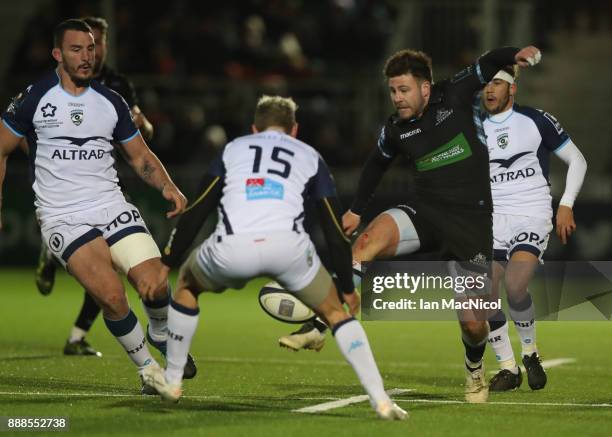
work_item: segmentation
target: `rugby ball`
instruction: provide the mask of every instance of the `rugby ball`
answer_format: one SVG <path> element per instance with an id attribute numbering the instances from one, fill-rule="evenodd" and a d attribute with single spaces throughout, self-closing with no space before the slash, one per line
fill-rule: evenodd
<path id="1" fill-rule="evenodd" d="M 259 301 L 260 305 L 265 312 L 272 317 L 280 321 L 288 323 L 303 323 L 312 319 L 316 316 L 312 310 L 296 297 L 282 288 L 277 282 L 272 281 L 264 285 L 259 292 Z"/>

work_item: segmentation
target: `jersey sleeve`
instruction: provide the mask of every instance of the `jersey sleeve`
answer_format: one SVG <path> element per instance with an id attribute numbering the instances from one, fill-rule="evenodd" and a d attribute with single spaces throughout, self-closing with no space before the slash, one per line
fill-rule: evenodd
<path id="1" fill-rule="evenodd" d="M 127 143 L 140 133 L 134 124 L 130 110 L 125 100 L 121 96 L 117 95 L 119 101 L 115 106 L 117 111 L 118 119 L 117 123 L 113 132 L 113 139 L 121 143 Z"/>
<path id="2" fill-rule="evenodd" d="M 395 157 L 397 153 L 397 148 L 392 136 L 391 131 L 389 124 L 385 124 L 382 128 L 377 141 L 377 148 L 379 152 L 384 158 L 391 159 Z"/>
<path id="3" fill-rule="evenodd" d="M 207 170 L 207 173 L 213 176 L 217 176 L 221 178 L 225 178 L 225 168 L 223 160 L 223 152 L 220 152 L 211 162 Z"/>
<path id="4" fill-rule="evenodd" d="M 31 86 L 23 92 L 14 97 L 4 113 L 2 115 L 2 119 L 4 123 L 16 136 L 23 137 L 34 128 L 32 122 L 37 104 L 30 94 Z"/>
<path id="5" fill-rule="evenodd" d="M 547 149 L 551 151 L 558 151 L 571 140 L 568 135 L 554 116 L 542 110 L 538 110 L 538 114 L 535 121 L 542 138 L 542 145 Z"/>
<path id="6" fill-rule="evenodd" d="M 319 156 L 317 172 L 315 174 L 308 183 L 306 193 L 309 198 L 317 200 L 327 197 L 336 197 L 336 192 L 335 183 L 327 165 L 321 156 Z"/>
<path id="7" fill-rule="evenodd" d="M 370 154 L 360 174 L 356 195 L 350 208 L 352 212 L 358 215 L 362 215 L 373 196 L 377 186 L 393 160 L 393 158 L 388 158 L 381 154 L 380 150 L 374 149 Z"/>
<path id="8" fill-rule="evenodd" d="M 223 154 L 221 152 L 212 162 L 202 179 L 193 201 L 181 216 L 176 226 L 172 232 L 162 255 L 162 262 L 169 267 L 175 267 L 179 266 L 187 250 L 192 244 L 200 229 L 211 212 L 215 210 L 218 205 L 221 198 L 224 181 L 225 171 L 222 159 Z"/>
<path id="9" fill-rule="evenodd" d="M 333 255 L 331 259 L 332 267 L 336 274 L 338 279 L 339 290 L 345 294 L 354 293 L 354 286 L 352 274 L 352 254 L 350 240 L 345 236 L 341 225 L 342 221 L 340 213 L 342 210 L 339 200 L 334 196 L 317 199 L 317 204 L 321 226 L 330 252 Z"/>

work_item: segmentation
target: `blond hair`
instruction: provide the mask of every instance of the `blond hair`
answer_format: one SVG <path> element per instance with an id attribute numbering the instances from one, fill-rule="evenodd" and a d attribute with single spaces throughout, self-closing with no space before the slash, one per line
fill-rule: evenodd
<path id="1" fill-rule="evenodd" d="M 295 114 L 298 108 L 297 105 L 291 97 L 286 98 L 279 96 L 273 96 L 263 95 L 257 103 L 254 116 L 254 124 L 257 130 L 261 132 L 272 126 L 278 126 L 283 128 L 287 134 L 290 132 L 296 123 Z"/>

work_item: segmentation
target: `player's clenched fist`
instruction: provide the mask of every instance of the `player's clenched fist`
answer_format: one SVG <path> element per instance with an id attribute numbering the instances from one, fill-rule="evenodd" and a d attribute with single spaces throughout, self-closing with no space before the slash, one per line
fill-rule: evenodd
<path id="1" fill-rule="evenodd" d="M 533 46 L 528 46 L 521 49 L 515 56 L 516 63 L 521 67 L 526 67 L 533 66 L 540 62 L 542 56 L 540 51 L 537 47 Z"/>
<path id="2" fill-rule="evenodd" d="M 171 218 L 176 216 L 180 214 L 185 210 L 187 203 L 187 199 L 179 189 L 173 184 L 169 184 L 163 187 L 162 195 L 164 198 L 172 203 L 174 207 L 174 209 L 166 214 L 167 218 Z"/>
<path id="3" fill-rule="evenodd" d="M 356 214 L 349 210 L 342 216 L 342 224 L 344 232 L 347 236 L 351 236 L 354 231 L 356 230 L 360 223 L 360 216 Z"/>

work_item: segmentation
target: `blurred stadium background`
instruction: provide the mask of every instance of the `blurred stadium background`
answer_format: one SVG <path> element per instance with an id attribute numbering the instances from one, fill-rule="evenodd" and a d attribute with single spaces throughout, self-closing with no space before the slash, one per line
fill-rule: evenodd
<path id="1" fill-rule="evenodd" d="M 299 105 L 300 138 L 316 147 L 328 161 L 337 180 L 339 191 L 348 203 L 354 191 L 359 170 L 391 108 L 381 74 L 382 62 L 395 50 L 406 47 L 423 49 L 433 57 L 435 78 L 442 79 L 464 67 L 484 51 L 497 46 L 534 44 L 544 51 L 543 63 L 520 76 L 518 102 L 545 109 L 556 116 L 590 163 L 586 181 L 575 208 L 578 232 L 566 248 L 553 237 L 546 258 L 603 260 L 612 258 L 612 124 L 608 121 L 612 108 L 612 2 L 601 1 L 543 0 L 538 1 L 462 0 L 228 0 L 213 3 L 194 0 L 174 0 L 153 5 L 150 1 L 87 0 L 75 1 L 32 0 L 0 3 L 2 50 L 0 54 L 0 97 L 5 108 L 11 98 L 53 65 L 50 54 L 52 28 L 64 18 L 91 15 L 105 16 L 109 23 L 109 63 L 135 83 L 141 107 L 156 129 L 151 145 L 185 193 L 190 193 L 206 165 L 225 141 L 248 131 L 256 97 L 266 92 L 293 96 Z M 2 211 L 5 228 L 0 235 L 0 264 L 5 265 L 34 265 L 41 239 L 34 215 L 26 156 L 17 151 L 9 160 Z M 159 197 L 127 172 L 123 172 L 125 184 L 160 244 L 169 229 Z M 372 213 L 406 196 L 411 180 L 398 161 L 379 187 Z M 552 179 L 556 200 L 563 188 L 565 165 L 552 159 Z"/>

